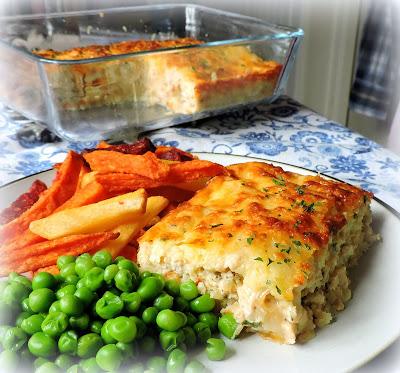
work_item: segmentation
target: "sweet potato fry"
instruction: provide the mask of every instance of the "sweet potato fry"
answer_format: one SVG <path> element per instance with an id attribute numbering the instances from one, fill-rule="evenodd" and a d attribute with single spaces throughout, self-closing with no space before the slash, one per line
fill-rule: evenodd
<path id="1" fill-rule="evenodd" d="M 2 246 L 1 247 L 1 254 L 5 256 L 12 256 L 14 252 L 27 246 L 33 245 L 47 240 L 44 238 L 39 236 L 27 229 L 15 239 Z"/>
<path id="2" fill-rule="evenodd" d="M 69 209 L 83 206 L 91 204 L 107 199 L 109 196 L 107 192 L 103 186 L 96 181 L 92 181 L 92 182 L 77 190 L 73 196 L 63 204 L 57 208 L 54 212 L 56 212 Z"/>
<path id="3" fill-rule="evenodd" d="M 102 248 L 107 250 L 111 253 L 113 257 L 120 255 L 121 250 L 137 235 L 140 230 L 144 227 L 156 216 L 168 205 L 168 201 L 166 198 L 159 196 L 148 197 L 146 211 L 143 216 L 135 221 L 125 224 L 119 226 L 112 231 L 120 234 L 116 240 L 110 242 Z"/>
<path id="4" fill-rule="evenodd" d="M 90 234 L 75 235 L 49 241 L 42 242 L 34 245 L 28 246 L 22 249 L 10 256 L 0 258 L 0 276 L 4 276 L 13 271 L 20 273 L 30 271 L 34 271 L 40 268 L 55 265 L 57 258 L 61 255 L 79 255 L 83 253 L 92 251 L 99 247 L 103 246 L 106 242 L 117 238 L 119 234 L 114 232 L 102 232 Z"/>
<path id="5" fill-rule="evenodd" d="M 87 175 L 90 171 L 89 167 L 84 164 L 82 164 L 81 168 L 77 185 L 77 189 L 75 190 L 79 190 L 81 187 L 82 181 L 86 174 Z"/>
<path id="6" fill-rule="evenodd" d="M 146 210 L 146 205 L 147 195 L 143 188 L 134 192 L 115 197 L 99 202 L 88 205 L 57 212 L 45 218 L 31 222 L 29 229 L 36 234 L 50 240 L 71 235 L 78 234 L 94 233 L 111 229 L 119 225 L 124 224 L 142 215 Z"/>
<path id="7" fill-rule="evenodd" d="M 95 174 L 96 181 L 100 183 L 109 193 L 114 195 L 133 191 L 142 188 L 148 189 L 149 188 L 153 188 L 161 186 L 164 182 L 149 179 L 149 178 L 139 175 L 135 174 L 113 173 L 109 173 L 105 174 Z"/>
<path id="8" fill-rule="evenodd" d="M 51 265 L 46 267 L 40 268 L 34 272 L 34 276 L 35 275 L 40 272 L 45 272 L 53 274 L 53 275 L 58 274 L 59 274 L 59 270 L 57 266 L 58 265 Z"/>
<path id="9" fill-rule="evenodd" d="M 169 172 L 169 165 L 161 161 L 153 153 L 148 152 L 143 155 L 137 155 L 125 154 L 114 151 L 98 150 L 96 151 L 84 154 L 84 158 L 89 164 L 92 171 L 96 171 L 101 174 L 114 172 L 131 174 L 132 173 L 146 177 L 152 180 L 160 180 L 165 179 Z"/>
<path id="10" fill-rule="evenodd" d="M 170 166 L 170 172 L 167 179 L 170 185 L 192 181 L 200 178 L 217 176 L 225 173 L 225 168 L 221 165 L 208 161 L 204 160 L 193 160 L 191 161 L 183 162 L 172 164 Z"/>
<path id="11" fill-rule="evenodd" d="M 37 202 L 17 218 L 0 227 L 0 242 L 5 242 L 9 241 L 26 230 L 31 222 L 48 216 L 59 206 L 71 197 L 74 193 L 76 189 L 82 164 L 83 164 L 81 156 L 73 152 L 69 152 L 65 160 L 58 171 L 55 179 L 50 187 L 42 193 Z"/>
<path id="12" fill-rule="evenodd" d="M 96 181 L 97 172 L 93 171 L 91 171 L 83 176 L 80 183 L 80 187 L 81 189 L 86 187 L 89 184 Z"/>

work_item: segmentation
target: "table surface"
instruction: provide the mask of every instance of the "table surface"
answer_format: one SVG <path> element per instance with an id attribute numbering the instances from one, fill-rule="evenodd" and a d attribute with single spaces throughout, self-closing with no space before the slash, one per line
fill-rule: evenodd
<path id="1" fill-rule="evenodd" d="M 166 145 L 175 146 L 188 151 L 235 154 L 279 161 L 313 170 L 362 187 L 374 193 L 376 197 L 400 212 L 400 157 L 394 154 L 372 141 L 352 131 L 340 124 L 329 120 L 287 97 L 283 96 L 270 105 L 262 105 L 252 109 L 247 109 L 196 122 L 149 132 L 145 134 L 157 145 Z M 50 168 L 54 163 L 62 161 L 67 151 L 71 149 L 78 151 L 95 146 L 94 142 L 68 143 L 61 141 L 38 124 L 32 125 L 31 121 L 4 107 L 0 107 L 0 186 L 18 179 Z M 400 371 L 400 341 L 397 342 L 367 365 L 359 370 L 363 372 L 391 372 Z"/>

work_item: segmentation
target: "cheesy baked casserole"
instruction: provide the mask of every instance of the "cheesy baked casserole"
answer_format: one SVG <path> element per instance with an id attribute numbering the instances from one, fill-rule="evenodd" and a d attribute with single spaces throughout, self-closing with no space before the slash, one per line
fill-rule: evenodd
<path id="1" fill-rule="evenodd" d="M 160 105 L 174 113 L 190 114 L 206 110 L 215 109 L 243 103 L 254 102 L 271 96 L 277 84 L 282 66 L 278 62 L 264 60 L 255 54 L 247 46 L 220 46 L 181 50 L 173 50 L 168 53 L 139 54 L 116 60 L 112 59 L 95 63 L 78 63 L 54 66 L 48 65 L 48 69 L 54 68 L 50 83 L 62 108 L 70 110 L 81 110 L 99 106 L 106 106 L 127 103 L 137 103 L 145 106 Z M 62 51 L 44 50 L 33 50 L 36 55 L 49 59 L 73 61 L 139 52 L 196 45 L 203 43 L 190 37 L 180 39 L 159 41 L 149 40 L 125 41 L 104 46 L 95 45 Z"/>
<path id="2" fill-rule="evenodd" d="M 266 163 L 251 162 L 228 166 L 229 176 L 216 176 L 190 200 L 179 206 L 146 232 L 140 239 L 138 261 L 143 269 L 162 273 L 169 278 L 193 279 L 198 284 L 199 288 L 210 293 L 216 299 L 220 301 L 223 313 L 231 312 L 239 324 L 236 333 L 244 328 L 253 332 L 258 332 L 268 339 L 289 344 L 306 340 L 313 336 L 316 328 L 329 324 L 351 297 L 350 282 L 347 272 L 376 238 L 371 228 L 371 194 L 356 187 L 315 176 L 306 176 L 288 172 Z"/>

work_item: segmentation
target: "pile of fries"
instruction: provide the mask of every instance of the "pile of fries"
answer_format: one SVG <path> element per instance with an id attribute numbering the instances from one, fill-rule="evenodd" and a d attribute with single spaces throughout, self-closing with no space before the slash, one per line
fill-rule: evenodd
<path id="1" fill-rule="evenodd" d="M 197 159 L 191 154 L 175 148 L 166 146 L 156 147 L 146 138 L 134 144 L 112 145 L 103 142 L 95 149 L 91 149 L 80 154 L 69 152 L 64 162 L 55 166 L 57 173 L 50 188 L 33 183 L 30 191 L 21 196 L 7 209 L 7 215 L 11 219 L 0 226 L 0 242 L 2 254 L 0 260 L 0 275 L 4 276 L 14 271 L 20 273 L 42 271 L 57 272 L 56 262 L 59 255 L 77 255 L 87 252 L 92 254 L 101 249 L 108 249 L 114 257 L 122 255 L 135 259 L 136 255 L 136 240 L 145 228 L 159 220 L 159 216 L 174 208 L 181 202 L 191 198 L 194 192 L 204 187 L 211 177 L 226 173 L 223 166 L 207 161 Z"/>

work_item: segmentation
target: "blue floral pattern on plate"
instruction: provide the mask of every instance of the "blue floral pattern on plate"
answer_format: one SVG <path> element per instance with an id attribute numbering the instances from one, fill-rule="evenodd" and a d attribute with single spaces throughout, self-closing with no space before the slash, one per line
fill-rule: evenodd
<path id="1" fill-rule="evenodd" d="M 158 130 L 147 133 L 156 145 L 176 146 L 189 151 L 244 155 L 284 162 L 330 175 L 369 190 L 400 212 L 400 158 L 372 141 L 353 132 L 342 125 L 327 119 L 288 97 L 282 96 L 272 104 L 259 106 L 225 114 L 212 118 Z M 30 121 L 7 108 L 0 106 L 0 168 L 1 184 L 47 169 L 51 164 L 61 161 L 69 149 L 80 151 L 86 148 L 94 147 L 95 143 L 70 143 L 62 142 L 48 134 L 45 137 L 46 143 L 39 141 L 28 141 L 30 136 L 23 138 L 17 135 L 26 127 L 31 125 Z"/>

